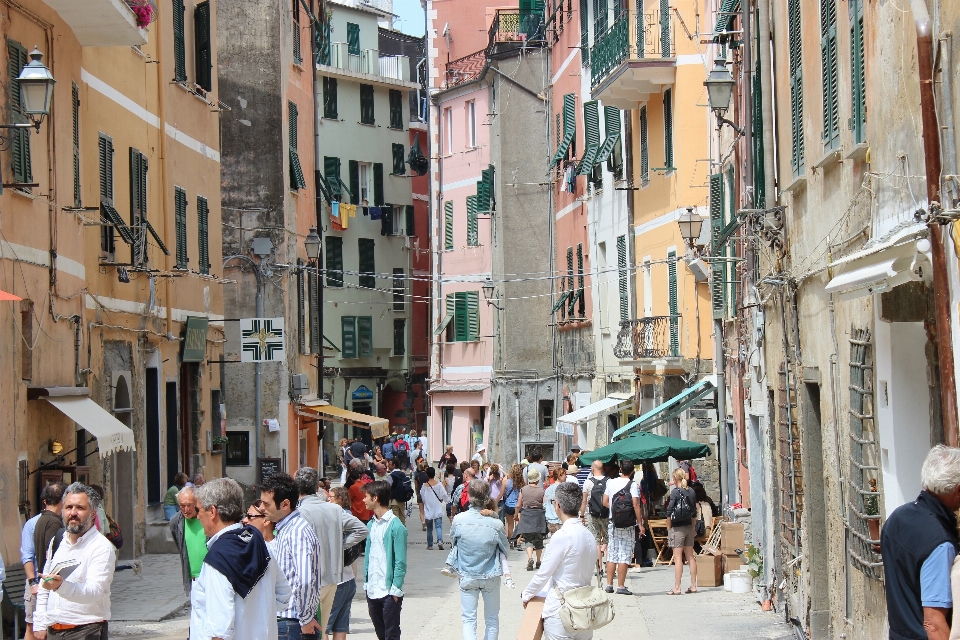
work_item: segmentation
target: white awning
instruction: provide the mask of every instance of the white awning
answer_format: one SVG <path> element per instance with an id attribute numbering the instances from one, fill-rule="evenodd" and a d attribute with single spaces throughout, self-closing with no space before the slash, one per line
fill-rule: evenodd
<path id="1" fill-rule="evenodd" d="M 87 396 L 53 396 L 44 398 L 65 415 L 70 418 L 88 432 L 96 437 L 100 456 L 102 458 L 118 450 L 135 450 L 134 437 L 133 431 Z"/>
<path id="2" fill-rule="evenodd" d="M 863 296 L 883 292 L 910 281 L 929 280 L 932 276 L 932 267 L 928 254 L 923 249 L 928 248 L 929 243 L 916 232 L 901 232 L 889 241 L 861 251 L 834 262 L 831 266 L 840 266 L 843 270 L 829 282 L 825 289 L 827 293 L 838 293 L 841 300 L 850 300 Z"/>
<path id="3" fill-rule="evenodd" d="M 559 417 L 557 420 L 558 423 L 574 424 L 592 419 L 601 413 L 617 408 L 630 401 L 632 397 L 632 394 L 620 393 L 614 393 L 601 400 Z"/>

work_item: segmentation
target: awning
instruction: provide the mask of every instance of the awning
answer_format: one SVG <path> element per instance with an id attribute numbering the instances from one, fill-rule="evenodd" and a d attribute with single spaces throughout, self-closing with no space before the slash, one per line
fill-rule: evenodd
<path id="1" fill-rule="evenodd" d="M 892 234 L 880 242 L 831 263 L 831 267 L 842 267 L 841 272 L 828 283 L 825 289 L 827 293 L 838 293 L 840 300 L 850 300 L 860 297 L 889 290 L 910 281 L 929 280 L 932 276 L 932 264 L 922 244 L 929 244 L 925 237 L 927 230 L 923 225 L 911 225 Z"/>
<path id="2" fill-rule="evenodd" d="M 0 301 L 18 301 L 22 300 L 22 298 L 13 294 L 0 290 Z"/>
<path id="3" fill-rule="evenodd" d="M 632 394 L 624 393 L 614 393 L 601 400 L 559 417 L 556 422 L 571 425 L 593 419 L 602 413 L 619 407 L 629 402 L 632 398 Z"/>
<path id="4" fill-rule="evenodd" d="M 358 413 L 330 405 L 322 406 L 304 406 L 305 410 L 316 413 L 324 419 L 355 427 L 371 429 L 373 438 L 379 438 L 389 436 L 389 420 L 382 418 Z"/>
<path id="5" fill-rule="evenodd" d="M 653 428 L 668 421 L 697 402 L 705 396 L 713 392 L 716 387 L 713 377 L 709 377 L 701 380 L 696 384 L 643 415 L 637 418 L 614 432 L 611 438 L 611 442 L 633 430 L 648 431 Z"/>
<path id="6" fill-rule="evenodd" d="M 132 430 L 87 396 L 70 395 L 48 396 L 43 398 L 96 438 L 101 459 L 117 450 L 135 450 L 134 437 Z"/>
<path id="7" fill-rule="evenodd" d="M 427 393 L 430 394 L 448 392 L 452 393 L 457 392 L 479 392 L 488 389 L 490 385 L 487 383 L 465 383 L 461 384 L 451 383 L 446 383 L 444 384 L 435 385 L 430 387 Z"/>

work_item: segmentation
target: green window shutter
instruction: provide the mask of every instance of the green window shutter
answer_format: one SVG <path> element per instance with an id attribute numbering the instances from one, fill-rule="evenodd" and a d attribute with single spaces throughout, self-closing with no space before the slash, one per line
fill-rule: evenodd
<path id="1" fill-rule="evenodd" d="M 361 84 L 360 87 L 361 111 L 361 124 L 375 125 L 374 86 Z"/>
<path id="2" fill-rule="evenodd" d="M 551 311 L 551 314 L 554 314 L 561 309 L 566 310 L 566 303 L 570 296 L 570 292 L 562 292 L 559 298 L 558 298 Z"/>
<path id="3" fill-rule="evenodd" d="M 343 237 L 327 235 L 325 239 L 326 283 L 327 287 L 339 288 L 343 286 Z"/>
<path id="4" fill-rule="evenodd" d="M 16 79 L 20 74 L 23 68 L 28 62 L 26 49 L 18 43 L 12 40 L 8 40 L 8 67 L 10 87 L 10 114 L 14 123 L 27 123 L 29 119 L 23 114 L 19 84 Z M 9 136 L 11 140 L 10 144 L 12 160 L 13 182 L 21 184 L 31 183 L 33 179 L 30 146 L 30 129 L 14 129 Z"/>
<path id="5" fill-rule="evenodd" d="M 175 74 L 174 81 L 179 82 L 186 82 L 187 78 L 186 72 L 185 49 L 185 5 L 184 0 L 172 0 L 173 14 L 174 48 L 174 62 Z"/>
<path id="6" fill-rule="evenodd" d="M 212 91 L 212 51 L 210 5 L 209 0 L 196 4 L 194 15 L 196 84 L 207 92 Z"/>
<path id="7" fill-rule="evenodd" d="M 805 143 L 803 127 L 802 41 L 800 0 L 787 0 L 790 85 L 791 122 L 791 140 L 792 144 L 791 161 L 794 177 L 802 174 L 805 161 Z"/>
<path id="8" fill-rule="evenodd" d="M 297 264 L 298 268 L 295 274 L 296 280 L 298 313 L 297 315 L 298 347 L 300 354 L 310 353 L 307 348 L 306 319 L 305 314 L 307 301 L 306 300 L 306 289 L 305 285 L 306 273 L 304 269 L 302 260 L 298 259 Z"/>
<path id="9" fill-rule="evenodd" d="M 113 148 L 112 139 L 101 133 L 98 138 L 99 174 L 101 212 L 101 217 L 107 217 L 108 224 L 101 226 L 101 251 L 107 254 L 113 254 L 115 250 L 115 227 L 109 225 L 116 222 L 109 219 L 109 210 L 113 204 Z M 16 153 L 14 157 L 16 174 Z M 14 135 L 14 142 L 18 139 Z"/>
<path id="10" fill-rule="evenodd" d="M 445 315 L 434 331 L 434 336 L 440 336 L 448 327 L 453 320 L 455 312 L 454 294 L 447 294 L 445 298 Z"/>
<path id="11" fill-rule="evenodd" d="M 478 229 L 478 206 L 477 201 L 478 199 L 476 195 L 466 196 L 467 222 L 467 246 L 479 246 Z"/>
<path id="12" fill-rule="evenodd" d="M 619 305 L 619 309 L 621 321 L 625 321 L 630 319 L 629 297 L 629 282 L 630 272 L 628 268 L 628 258 L 627 235 L 617 236 L 618 281 Z"/>
<path id="13" fill-rule="evenodd" d="M 676 357 L 680 355 L 679 348 L 679 320 L 678 301 L 677 264 L 676 253 L 672 251 L 668 253 L 668 291 L 670 322 L 670 345 L 671 355 Z"/>
<path id="14" fill-rule="evenodd" d="M 338 119 L 337 79 L 329 77 L 323 77 L 323 117 L 327 119 Z"/>
<path id="15" fill-rule="evenodd" d="M 372 289 L 376 288 L 375 263 L 375 240 L 367 238 L 359 238 L 358 243 L 359 267 L 359 287 L 366 288 Z"/>
<path id="16" fill-rule="evenodd" d="M 475 341 L 479 339 L 480 328 L 479 321 L 479 293 L 475 291 L 470 292 L 464 292 L 465 303 L 465 307 L 467 315 L 467 341 Z"/>
<path id="17" fill-rule="evenodd" d="M 360 45 L 360 28 L 358 24 L 347 22 L 347 33 L 348 55 L 355 55 L 359 56 L 361 54 Z"/>
<path id="18" fill-rule="evenodd" d="M 210 274 L 209 251 L 209 211 L 208 202 L 205 197 L 197 196 L 198 229 L 199 261 L 199 270 L 201 274 Z"/>
<path id="19" fill-rule="evenodd" d="M 581 62 L 583 67 L 589 67 L 589 25 L 586 18 L 588 14 L 588 0 L 580 0 L 579 18 L 580 26 L 580 40 Z"/>
<path id="20" fill-rule="evenodd" d="M 723 175 L 720 173 L 709 176 L 710 219 L 712 242 L 711 253 L 718 256 L 719 250 L 717 240 L 724 227 L 724 195 Z M 720 319 L 724 317 L 726 305 L 724 279 L 724 261 L 713 261 L 711 265 L 712 274 L 711 289 L 711 303 L 714 319 Z"/>
<path id="21" fill-rule="evenodd" d="M 661 57 L 665 58 L 672 57 L 672 47 L 670 27 L 670 5 L 669 0 L 660 0 L 660 35 Z M 672 164 L 666 165 L 672 167 Z"/>
<path id="22" fill-rule="evenodd" d="M 401 318 L 394 319 L 393 344 L 393 356 L 401 356 L 405 354 L 405 319 Z"/>
<path id="23" fill-rule="evenodd" d="M 757 56 L 753 81 L 753 147 L 754 185 L 754 208 L 761 209 L 766 208 L 765 199 L 766 190 L 765 177 L 765 160 L 763 146 L 763 116 L 762 81 L 762 72 L 759 55 Z"/>
<path id="24" fill-rule="evenodd" d="M 665 167 L 668 169 L 674 169 L 674 130 L 672 98 L 672 90 L 664 90 L 663 97 L 664 138 L 665 148 Z"/>
<path id="25" fill-rule="evenodd" d="M 74 198 L 74 206 L 78 208 L 82 207 L 82 192 L 80 178 L 80 154 L 79 145 L 80 139 L 79 116 L 79 108 L 80 104 L 79 95 L 79 89 L 76 83 L 72 83 L 72 131 L 73 153 L 73 176 Z M 2 188 L 0 188 L 0 193 L 2 193 Z"/>
<path id="26" fill-rule="evenodd" d="M 131 147 L 129 151 L 130 205 L 130 219 L 131 237 L 133 238 L 131 263 L 137 266 L 142 265 L 147 258 L 146 245 L 146 227 L 147 183 L 147 175 L 148 165 L 146 157 L 139 151 Z"/>
<path id="27" fill-rule="evenodd" d="M 361 198 L 359 167 L 359 162 L 355 160 L 349 160 L 348 163 L 350 187 L 350 190 L 352 194 L 351 202 L 354 204 L 361 204 L 360 198 Z"/>
<path id="28" fill-rule="evenodd" d="M 444 201 L 444 250 L 449 251 L 454 250 L 454 222 L 453 201 Z"/>
<path id="29" fill-rule="evenodd" d="M 299 0 L 292 0 L 293 4 L 292 11 L 293 45 L 293 56 L 295 64 L 301 64 L 303 61 L 301 45 L 300 9 Z"/>
<path id="30" fill-rule="evenodd" d="M 583 104 L 584 133 L 585 139 L 584 153 L 580 161 L 578 168 L 577 175 L 586 175 L 592 172 L 599 149 L 600 143 L 599 118 L 599 103 L 596 101 L 588 101 Z"/>
<path id="31" fill-rule="evenodd" d="M 636 35 L 636 49 L 638 58 L 644 58 L 646 53 L 646 25 L 644 7 L 644 0 L 637 0 L 637 8 L 635 13 Z"/>
<path id="32" fill-rule="evenodd" d="M 358 357 L 369 357 L 373 355 L 373 329 L 372 316 L 358 316 L 356 320 L 357 328 L 357 351 Z"/>
<path id="33" fill-rule="evenodd" d="M 866 142 L 866 96 L 864 46 L 864 21 L 863 10 L 864 0 L 849 0 L 849 12 L 851 52 L 851 81 L 852 109 L 851 128 L 853 132 L 853 139 L 856 144 Z"/>
<path id="34" fill-rule="evenodd" d="M 620 111 L 617 107 L 604 106 L 604 117 L 605 139 L 595 159 L 595 164 L 599 164 L 606 161 L 612 157 L 617 158 L 614 149 L 620 145 L 621 129 Z"/>
<path id="35" fill-rule="evenodd" d="M 341 358 L 357 358 L 357 324 L 355 316 L 341 316 Z"/>
<path id="36" fill-rule="evenodd" d="M 405 149 L 403 144 L 392 143 L 393 167 L 393 175 L 405 175 Z"/>
<path id="37" fill-rule="evenodd" d="M 405 232 L 407 236 L 416 236 L 415 210 L 414 205 L 406 205 L 405 210 Z"/>
<path id="38" fill-rule="evenodd" d="M 340 158 L 324 156 L 324 181 L 334 201 L 340 201 L 342 194 L 340 175 Z"/>
<path id="39" fill-rule="evenodd" d="M 288 100 L 289 153 L 290 157 L 290 188 L 296 190 L 301 189 L 306 187 L 305 180 L 299 159 L 298 150 L 298 108 L 294 102 Z"/>
<path id="40" fill-rule="evenodd" d="M 320 312 L 321 299 L 320 298 L 320 280 L 318 272 L 314 269 L 307 270 L 307 283 L 309 307 L 309 352 L 313 354 L 321 354 L 321 335 Z"/>
<path id="41" fill-rule="evenodd" d="M 608 7 L 607 0 L 594 0 L 593 4 L 594 14 L 593 12 L 594 22 L 594 42 L 605 32 L 608 26 Z M 584 18 L 587 16 L 584 13 Z"/>
<path id="42" fill-rule="evenodd" d="M 455 315 L 454 319 L 455 329 L 455 341 L 470 341 L 470 320 L 468 311 L 467 292 L 457 292 L 455 295 Z"/>
<path id="43" fill-rule="evenodd" d="M 839 145 L 839 113 L 837 24 L 836 7 L 836 0 L 820 0 L 821 54 L 823 117 L 823 129 L 822 138 L 826 148 L 832 149 Z"/>
<path id="44" fill-rule="evenodd" d="M 584 268 L 584 262 L 583 245 L 578 243 L 577 248 L 577 261 L 578 285 L 577 290 L 579 306 L 578 307 L 578 311 L 579 317 L 586 317 L 585 306 L 585 296 L 584 289 L 585 285 Z"/>
<path id="45" fill-rule="evenodd" d="M 487 169 L 482 170 L 481 175 L 481 179 L 477 184 L 477 212 L 484 214 L 491 213 L 494 209 L 495 198 L 494 193 L 494 177 L 495 171 L 493 165 L 489 165 Z"/>
<path id="46" fill-rule="evenodd" d="M 640 107 L 639 120 L 640 156 L 640 167 L 641 181 L 645 183 L 649 182 L 649 148 L 648 129 L 647 106 Z"/>
<path id="47" fill-rule="evenodd" d="M 384 189 L 384 168 L 382 163 L 374 163 L 373 166 L 374 190 L 374 206 L 383 206 L 385 202 Z"/>
<path id="48" fill-rule="evenodd" d="M 570 294 L 568 301 L 568 307 L 566 311 L 566 315 L 572 318 L 574 315 L 574 307 L 577 297 L 577 293 L 575 286 L 573 247 L 568 247 L 566 252 L 567 272 L 567 282 L 566 289 Z"/>
<path id="49" fill-rule="evenodd" d="M 389 127 L 394 129 L 403 130 L 403 110 L 402 105 L 403 101 L 402 92 L 398 90 L 389 90 L 390 123 Z"/>
<path id="50" fill-rule="evenodd" d="M 176 238 L 176 269 L 186 269 L 189 261 L 188 253 L 186 213 L 187 205 L 187 199 L 185 190 L 180 187 L 175 187 L 175 216 Z"/>
<path id="51" fill-rule="evenodd" d="M 551 168 L 559 162 L 567 157 L 571 145 L 574 144 L 576 129 L 576 94 L 570 94 L 563 95 L 563 108 L 562 112 L 563 126 L 563 138 L 560 143 L 550 165 Z"/>

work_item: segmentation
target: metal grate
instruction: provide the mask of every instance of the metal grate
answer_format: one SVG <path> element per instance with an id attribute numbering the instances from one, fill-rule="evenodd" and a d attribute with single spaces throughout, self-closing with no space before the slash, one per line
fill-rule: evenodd
<path id="1" fill-rule="evenodd" d="M 30 510 L 29 485 L 29 478 L 30 476 L 28 462 L 27 460 L 20 460 L 18 463 L 18 504 L 20 513 L 28 514 Z"/>
<path id="2" fill-rule="evenodd" d="M 845 524 L 849 538 L 848 551 L 852 564 L 868 577 L 883 581 L 882 560 L 879 553 L 880 493 L 876 488 L 879 471 L 879 457 L 873 410 L 874 400 L 872 339 L 869 330 L 852 328 L 850 341 L 850 382 L 849 435 L 850 439 L 848 459 L 849 463 L 847 502 L 848 517 Z M 874 521 L 877 533 L 871 535 L 870 528 Z"/>

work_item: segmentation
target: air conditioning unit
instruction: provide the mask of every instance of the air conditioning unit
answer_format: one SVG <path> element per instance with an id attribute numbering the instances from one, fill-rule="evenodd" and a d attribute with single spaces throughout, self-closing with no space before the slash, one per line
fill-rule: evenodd
<path id="1" fill-rule="evenodd" d="M 307 395 L 309 392 L 309 386 L 308 379 L 306 374 L 291 374 L 291 391 L 293 395 L 300 396 Z"/>

